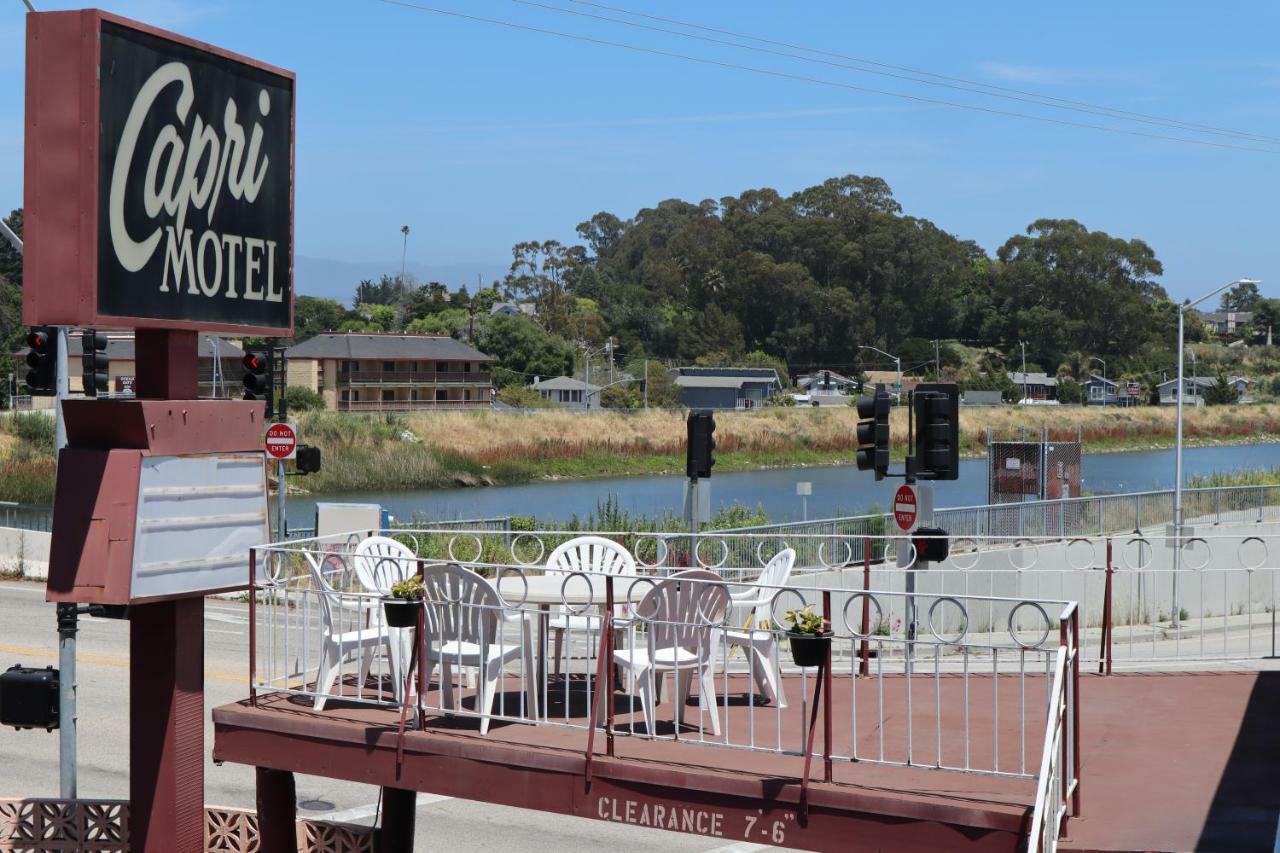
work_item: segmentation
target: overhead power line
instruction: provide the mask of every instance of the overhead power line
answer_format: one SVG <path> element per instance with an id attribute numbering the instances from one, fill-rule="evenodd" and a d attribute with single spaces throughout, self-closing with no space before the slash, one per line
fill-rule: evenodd
<path id="1" fill-rule="evenodd" d="M 645 54 L 677 59 L 698 64 L 746 72 L 764 76 L 895 98 L 928 105 L 948 107 L 986 114 L 1017 118 L 1060 126 L 1072 127 L 1128 136 L 1174 142 L 1197 146 L 1272 154 L 1280 153 L 1274 149 L 1174 136 L 1020 112 L 856 85 L 849 83 L 647 47 L 465 13 L 404 0 L 379 0 L 384 4 L 527 32 L 546 35 Z"/>
<path id="2" fill-rule="evenodd" d="M 994 97 L 1014 94 L 1013 100 L 1033 99 L 1036 103 L 1061 109 L 1078 108 L 1082 111 L 1123 119 L 1154 123 L 1173 128 L 1267 142 L 1280 143 L 1280 137 L 1208 125 L 1123 109 L 978 81 L 811 47 L 634 11 L 590 0 L 568 0 L 573 3 L 639 18 L 789 49 L 819 56 L 824 56 L 903 73 L 884 75 L 930 85 L 961 84 L 946 87 L 960 89 Z M 851 69 L 872 73 L 880 73 L 870 69 L 855 68 Z M 602 20 L 627 23 L 613 19 L 601 16 Z M 673 31 L 652 28 L 663 33 Z"/>

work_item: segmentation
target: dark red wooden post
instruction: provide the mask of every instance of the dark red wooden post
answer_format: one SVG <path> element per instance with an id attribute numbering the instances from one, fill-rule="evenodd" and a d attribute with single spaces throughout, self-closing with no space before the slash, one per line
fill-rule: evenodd
<path id="1" fill-rule="evenodd" d="M 385 787 L 382 790 L 382 824 L 378 834 L 378 853 L 412 853 L 414 846 L 416 791 Z"/>
<path id="2" fill-rule="evenodd" d="M 203 596 L 130 606 L 130 782 L 132 849 L 141 853 L 152 851 L 202 853 L 204 846 L 204 695 Z M 196 332 L 137 330 L 135 394 L 140 398 L 180 400 L 197 398 Z"/>
<path id="3" fill-rule="evenodd" d="M 256 805 L 259 822 L 259 849 L 265 851 L 291 851 L 297 848 L 296 793 L 294 776 L 292 772 L 260 767 L 256 767 Z"/>

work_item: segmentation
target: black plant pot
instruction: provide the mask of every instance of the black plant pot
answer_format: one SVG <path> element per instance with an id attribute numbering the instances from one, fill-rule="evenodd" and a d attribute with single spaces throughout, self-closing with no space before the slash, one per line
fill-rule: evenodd
<path id="1" fill-rule="evenodd" d="M 408 628 L 415 627 L 418 610 L 422 603 L 421 599 L 408 600 L 404 599 L 384 598 L 383 603 L 387 625 L 394 628 Z"/>
<path id="2" fill-rule="evenodd" d="M 802 634 L 792 633 L 788 634 L 793 661 L 797 666 L 806 667 L 815 667 L 825 663 L 832 643 L 832 634 L 829 632 L 824 634 Z"/>

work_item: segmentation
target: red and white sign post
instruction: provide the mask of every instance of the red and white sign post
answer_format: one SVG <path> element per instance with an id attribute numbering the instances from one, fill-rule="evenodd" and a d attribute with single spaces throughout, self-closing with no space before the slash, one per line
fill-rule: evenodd
<path id="1" fill-rule="evenodd" d="M 297 449 L 297 435 L 295 427 L 291 424 L 278 422 L 272 424 L 267 428 L 265 436 L 265 449 L 268 456 L 277 460 L 286 460 L 295 458 Z"/>

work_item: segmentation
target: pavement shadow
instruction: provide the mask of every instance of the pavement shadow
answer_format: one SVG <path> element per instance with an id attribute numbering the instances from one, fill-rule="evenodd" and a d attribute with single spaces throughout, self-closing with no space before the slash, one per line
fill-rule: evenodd
<path id="1" fill-rule="evenodd" d="M 1280 782 L 1276 779 L 1280 763 L 1280 671 L 1259 672 L 1251 692 L 1230 757 L 1218 784 L 1195 849 L 1214 851 L 1239 850 L 1275 850 L 1277 826 L 1280 821 Z"/>

